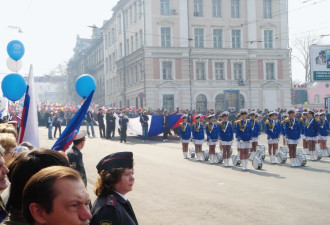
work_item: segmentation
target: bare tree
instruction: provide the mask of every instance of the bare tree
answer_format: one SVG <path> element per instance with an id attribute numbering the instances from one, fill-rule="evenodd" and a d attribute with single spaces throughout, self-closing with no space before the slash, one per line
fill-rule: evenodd
<path id="1" fill-rule="evenodd" d="M 59 64 L 53 69 L 50 71 L 50 75 L 66 76 L 67 74 L 67 62 L 62 62 L 64 63 Z"/>
<path id="2" fill-rule="evenodd" d="M 305 73 L 305 81 L 307 82 L 313 80 L 311 79 L 310 62 L 310 46 L 316 44 L 318 44 L 320 40 L 319 36 L 317 36 L 314 34 L 307 34 L 307 35 L 303 37 L 299 37 L 294 40 L 293 43 L 295 49 L 296 54 L 292 54 L 293 57 L 304 67 Z"/>

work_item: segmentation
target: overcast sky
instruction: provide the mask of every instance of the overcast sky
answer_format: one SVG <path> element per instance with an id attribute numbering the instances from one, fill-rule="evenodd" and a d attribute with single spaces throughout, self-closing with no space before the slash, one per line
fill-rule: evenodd
<path id="1" fill-rule="evenodd" d="M 7 43 L 13 39 L 21 40 L 24 44 L 27 52 L 23 58 L 23 69 L 19 72 L 23 74 L 28 73 L 29 64 L 33 64 L 35 76 L 39 76 L 46 74 L 59 64 L 69 59 L 73 54 L 73 49 L 75 45 L 77 35 L 87 38 L 91 36 L 91 29 L 87 25 L 93 25 L 102 26 L 103 21 L 111 17 L 111 10 L 117 1 L 115 0 L 23 0 L 0 0 L 0 74 L 2 77 L 9 72 L 6 63 L 8 56 L 6 50 Z M 317 35 L 323 35 L 330 34 L 330 19 L 329 14 L 330 4 L 330 0 L 289 0 L 289 28 L 291 41 L 298 37 L 302 37 L 310 33 Z M 304 70 L 293 58 L 292 65 L 293 80 L 304 80 Z M 330 37 L 322 38 L 323 44 L 330 44 Z M 21 28 L 23 33 L 16 32 L 18 31 L 7 26 L 16 26 Z M 295 54 L 294 46 L 290 46 L 293 48 L 293 54 Z"/>

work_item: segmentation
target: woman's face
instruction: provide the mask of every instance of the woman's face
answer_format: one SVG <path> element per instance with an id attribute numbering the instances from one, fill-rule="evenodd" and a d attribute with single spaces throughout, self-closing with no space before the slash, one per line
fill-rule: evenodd
<path id="1" fill-rule="evenodd" d="M 6 163 L 8 163 L 10 160 L 14 155 L 14 148 L 16 147 L 12 147 L 7 153 L 6 151 L 3 157 Z"/>
<path id="2" fill-rule="evenodd" d="M 124 195 L 132 190 L 134 183 L 134 179 L 135 181 L 133 174 L 134 176 L 134 170 L 132 169 L 125 169 L 125 170 L 121 177 L 120 181 L 116 184 L 114 186 L 115 191 L 116 191 L 121 194 Z"/>

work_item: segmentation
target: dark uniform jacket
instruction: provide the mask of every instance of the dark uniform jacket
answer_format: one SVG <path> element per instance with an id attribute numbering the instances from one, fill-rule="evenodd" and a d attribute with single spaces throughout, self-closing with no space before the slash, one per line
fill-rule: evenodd
<path id="1" fill-rule="evenodd" d="M 170 117 L 167 113 L 167 115 L 163 115 L 162 122 L 163 127 L 169 128 L 170 124 Z"/>
<path id="2" fill-rule="evenodd" d="M 83 161 L 82 159 L 82 155 L 81 151 L 74 146 L 73 145 L 72 149 L 68 150 L 67 153 L 68 158 L 70 163 L 71 168 L 72 168 L 79 172 L 81 175 L 84 182 L 85 186 L 87 186 L 87 181 L 86 174 Z"/>
<path id="3" fill-rule="evenodd" d="M 115 122 L 116 118 L 113 114 L 107 113 L 106 116 L 106 120 L 107 126 L 114 127 L 115 127 Z"/>
<path id="4" fill-rule="evenodd" d="M 97 115 L 97 120 L 99 125 L 104 125 L 104 117 L 103 113 L 99 112 Z"/>
<path id="5" fill-rule="evenodd" d="M 149 117 L 146 115 L 141 115 L 140 118 L 140 122 L 143 128 L 144 127 L 148 127 L 148 125 Z"/>
<path id="6" fill-rule="evenodd" d="M 116 225 L 138 225 L 138 223 L 133 210 L 129 202 L 124 199 L 118 193 L 114 192 L 109 195 L 105 197 L 98 197 L 95 202 L 91 210 L 92 214 L 92 218 L 89 225 L 109 225 L 107 224 Z"/>

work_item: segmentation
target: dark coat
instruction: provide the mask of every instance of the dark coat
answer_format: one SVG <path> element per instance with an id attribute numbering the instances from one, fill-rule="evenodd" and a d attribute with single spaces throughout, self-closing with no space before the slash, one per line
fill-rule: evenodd
<path id="1" fill-rule="evenodd" d="M 81 174 L 82 179 L 84 182 L 85 186 L 87 186 L 87 181 L 86 174 L 82 157 L 82 155 L 81 151 L 74 146 L 69 150 L 68 149 L 67 154 L 70 164 L 71 168 L 75 169 L 77 171 Z"/>
<path id="2" fill-rule="evenodd" d="M 95 202 L 91 210 L 92 214 L 92 218 L 89 225 L 99 225 L 103 222 L 104 224 L 119 225 L 138 225 L 138 223 L 133 210 L 130 204 L 117 193 L 113 191 L 110 195 L 103 197 L 98 197 Z"/>

